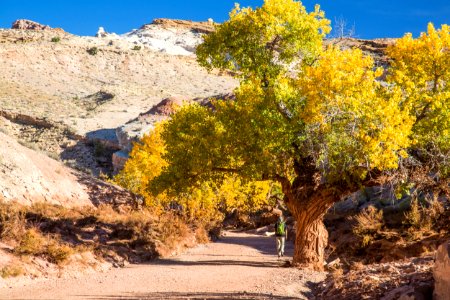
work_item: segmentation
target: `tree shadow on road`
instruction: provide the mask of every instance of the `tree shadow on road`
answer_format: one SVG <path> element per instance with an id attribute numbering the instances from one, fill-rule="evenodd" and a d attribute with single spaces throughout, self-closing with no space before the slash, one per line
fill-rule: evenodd
<path id="1" fill-rule="evenodd" d="M 244 255 L 237 253 L 224 255 L 218 254 L 208 254 L 202 253 L 200 257 L 211 257 L 211 259 L 200 259 L 196 260 L 196 254 L 194 253 L 189 254 L 192 260 L 180 260 L 176 258 L 161 258 L 149 263 L 166 266 L 225 266 L 229 265 L 240 266 L 245 266 L 263 268 L 271 268 L 286 267 L 290 266 L 290 259 L 293 253 L 293 245 L 290 241 L 286 243 L 286 256 L 276 261 L 275 239 L 273 237 L 245 235 L 247 236 L 235 236 L 231 235 L 227 236 L 224 236 L 214 243 L 217 244 L 223 244 L 224 246 L 228 244 L 239 245 L 256 249 L 258 252 L 267 257 L 262 257 L 259 255 Z"/>
<path id="2" fill-rule="evenodd" d="M 230 292 L 226 293 L 211 292 L 199 293 L 184 293 L 168 292 L 166 293 L 147 293 L 128 295 L 117 295 L 99 296 L 79 295 L 84 298 L 82 299 L 99 300 L 147 300 L 145 299 L 152 300 L 160 299 L 177 300 L 185 299 L 194 300 L 218 300 L 222 299 L 227 300 L 231 299 L 248 300 L 252 299 L 257 300 L 296 300 L 301 298 L 285 296 L 279 296 L 270 294 L 237 292 L 237 293 Z"/>
<path id="3" fill-rule="evenodd" d="M 171 266 L 224 266 L 228 265 L 239 266 L 245 266 L 263 268 L 272 268 L 283 267 L 287 265 L 288 261 L 283 260 L 275 261 L 258 261 L 236 260 L 210 260 L 188 261 L 182 261 L 173 259 L 163 259 L 159 260 L 150 263 L 155 264 Z"/>
<path id="4" fill-rule="evenodd" d="M 276 244 L 274 236 L 252 235 L 250 236 L 225 236 L 219 239 L 216 243 L 233 244 L 245 246 L 253 248 L 257 250 L 264 255 L 276 255 Z M 285 255 L 289 257 L 293 255 L 294 246 L 291 241 L 286 241 Z"/>

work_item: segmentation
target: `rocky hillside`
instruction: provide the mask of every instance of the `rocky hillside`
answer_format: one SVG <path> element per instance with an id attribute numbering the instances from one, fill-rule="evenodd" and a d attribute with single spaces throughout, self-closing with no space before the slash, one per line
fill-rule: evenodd
<path id="1" fill-rule="evenodd" d="M 101 181 L 66 166 L 60 162 L 48 157 L 45 153 L 38 152 L 21 145 L 13 138 L 0 132 L 0 138 L 2 141 L 2 147 L 0 147 L 0 199 L 6 201 L 13 200 L 25 204 L 31 204 L 37 202 L 44 202 L 61 205 L 66 207 L 81 206 L 96 206 L 102 203 L 107 203 L 115 206 L 132 204 L 133 200 L 132 195 L 121 188 Z"/>
<path id="2" fill-rule="evenodd" d="M 225 74 L 209 74 L 198 66 L 193 55 L 194 48 L 201 40 L 201 34 L 212 30 L 212 23 L 198 23 L 160 19 L 121 36 L 104 33 L 94 37 L 75 36 L 60 29 L 56 29 L 27 20 L 17 20 L 10 29 L 0 29 L 0 131 L 20 141 L 22 145 L 62 161 L 69 166 L 97 176 L 103 173 L 109 173 L 112 153 L 119 147 L 115 129 L 146 111 L 165 98 L 182 96 L 187 98 L 204 97 L 231 91 L 236 85 L 236 81 Z M 40 189 L 41 182 L 31 180 L 21 183 L 23 188 L 15 189 L 13 178 L 0 178 L 0 184 L 5 197 L 27 199 L 26 190 L 31 185 L 31 190 Z M 26 148 L 4 147 L 0 164 L 0 172 L 8 173 L 11 166 L 5 165 Z M 25 169 L 16 168 L 16 177 L 28 178 Z M 37 193 L 40 199 L 50 198 L 47 193 Z M 59 191 L 55 183 L 55 194 Z M 82 203 L 85 197 L 79 197 Z M 53 186 L 46 186 L 50 191 Z"/>
<path id="3" fill-rule="evenodd" d="M 101 129 L 115 128 L 150 108 L 164 98 L 179 95 L 192 98 L 212 95 L 231 91 L 236 85 L 236 81 L 225 75 L 209 74 L 199 67 L 193 56 L 171 55 L 162 52 L 170 52 L 170 45 L 174 50 L 181 40 L 190 43 L 189 39 L 181 33 L 177 40 L 169 40 L 162 34 L 159 39 L 148 37 L 150 31 L 171 32 L 166 23 L 160 25 L 146 25 L 142 29 L 118 38 L 100 37 L 79 37 L 57 30 L 33 30 L 13 29 L 0 31 L 0 67 L 2 71 L 0 75 L 0 107 L 5 110 L 47 118 L 56 121 L 62 121 L 66 124 L 75 128 L 78 133 L 83 134 Z M 164 51 L 157 51 L 143 42 L 141 48 L 136 47 L 135 39 L 139 39 L 139 35 L 148 40 L 167 44 Z M 201 40 L 197 39 L 192 47 Z"/>

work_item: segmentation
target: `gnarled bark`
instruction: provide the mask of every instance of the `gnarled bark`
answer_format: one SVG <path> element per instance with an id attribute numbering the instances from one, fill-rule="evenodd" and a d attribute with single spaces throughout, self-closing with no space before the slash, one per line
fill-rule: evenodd
<path id="1" fill-rule="evenodd" d="M 277 178 L 281 184 L 285 198 L 285 202 L 296 220 L 296 232 L 295 247 L 293 261 L 293 265 L 298 267 L 311 269 L 320 271 L 324 269 L 324 252 L 328 242 L 328 233 L 323 223 L 323 218 L 328 209 L 336 202 L 340 200 L 341 192 L 335 187 L 330 187 L 323 185 L 315 185 L 311 177 L 303 177 L 298 176 L 292 184 L 284 178 Z"/>
<path id="2" fill-rule="evenodd" d="M 293 259 L 293 265 L 297 267 L 306 268 L 321 271 L 324 267 L 324 252 L 328 242 L 328 233 L 321 218 L 314 220 L 309 219 L 304 211 L 297 216 L 295 248 Z"/>

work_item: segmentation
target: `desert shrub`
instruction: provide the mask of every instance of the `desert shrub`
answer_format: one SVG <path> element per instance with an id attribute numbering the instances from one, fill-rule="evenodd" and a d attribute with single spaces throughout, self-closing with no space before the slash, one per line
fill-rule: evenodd
<path id="1" fill-rule="evenodd" d="M 47 151 L 42 152 L 49 157 L 57 161 L 60 161 L 61 160 L 59 155 L 58 154 L 58 153 Z"/>
<path id="2" fill-rule="evenodd" d="M 21 205 L 10 203 L 0 202 L 0 236 L 2 240 L 16 240 L 25 235 L 26 229 L 25 211 Z"/>
<path id="3" fill-rule="evenodd" d="M 135 51 L 141 50 L 141 46 L 137 45 L 135 45 L 132 49 L 133 50 L 137 50 Z"/>
<path id="4" fill-rule="evenodd" d="M 63 243 L 61 243 L 55 240 L 52 240 L 48 245 L 45 253 L 50 262 L 56 263 L 56 264 L 60 265 L 67 261 L 74 252 L 74 251 L 73 247 Z"/>
<path id="5" fill-rule="evenodd" d="M 19 265 L 15 264 L 10 264 L 12 265 L 7 265 L 1 269 L 0 270 L 0 276 L 3 278 L 16 277 L 25 274 L 25 271 L 23 267 Z"/>
<path id="6" fill-rule="evenodd" d="M 87 53 L 94 56 L 95 54 L 96 56 L 98 52 L 98 48 L 94 46 L 94 47 L 89 48 L 88 50 L 87 48 Z"/>
<path id="7" fill-rule="evenodd" d="M 373 241 L 384 225 L 383 211 L 378 209 L 373 206 L 369 206 L 361 212 L 355 216 L 350 219 L 355 220 L 355 224 L 353 227 L 353 233 L 359 237 L 361 241 L 361 247 L 364 248 L 370 245 Z"/>
<path id="8" fill-rule="evenodd" d="M 407 226 L 410 233 L 426 232 L 433 230 L 433 227 L 445 211 L 443 204 L 438 200 L 434 198 L 428 201 L 424 201 L 424 203 L 419 203 L 419 199 L 415 198 L 411 201 L 411 205 L 410 210 L 405 213 L 404 224 Z"/>
<path id="9" fill-rule="evenodd" d="M 195 233 L 194 231 L 196 240 L 199 243 L 208 243 L 210 239 L 209 240 L 209 235 L 207 231 L 206 231 L 204 227 L 198 227 L 197 229 L 196 227 Z"/>
<path id="10" fill-rule="evenodd" d="M 19 144 L 20 144 L 25 147 L 33 150 L 38 151 L 40 150 L 37 144 L 35 143 L 24 140 L 18 140 Z"/>
<path id="11" fill-rule="evenodd" d="M 411 203 L 410 210 L 405 213 L 405 219 L 404 223 L 409 226 L 417 229 L 420 228 L 422 219 L 421 207 L 420 209 L 417 199 L 414 199 Z"/>
<path id="12" fill-rule="evenodd" d="M 60 40 L 60 37 L 53 37 L 51 40 L 51 42 L 56 43 L 60 42 L 61 38 Z"/>
<path id="13" fill-rule="evenodd" d="M 176 247 L 184 238 L 190 234 L 190 229 L 182 219 L 175 215 L 169 214 L 161 217 L 158 223 L 158 234 L 159 232 L 158 240 L 163 244 L 165 248 L 172 249 Z"/>
<path id="14" fill-rule="evenodd" d="M 70 256 L 77 250 L 79 250 L 78 247 L 73 247 L 61 241 L 59 237 L 53 237 L 45 236 L 36 228 L 28 229 L 18 245 L 14 248 L 14 252 L 20 255 L 43 256 L 49 261 L 56 264 L 60 265 L 69 259 Z"/>
<path id="15" fill-rule="evenodd" d="M 370 206 L 352 218 L 357 222 L 353 229 L 353 232 L 358 235 L 363 236 L 369 234 L 374 234 L 378 232 L 382 228 L 384 224 L 383 215 L 383 211 L 378 209 L 373 206 Z"/>
<path id="16" fill-rule="evenodd" d="M 43 254 L 45 251 L 47 241 L 40 231 L 35 228 L 32 228 L 27 230 L 17 246 L 14 248 L 14 252 L 18 254 L 31 255 L 37 256 Z"/>

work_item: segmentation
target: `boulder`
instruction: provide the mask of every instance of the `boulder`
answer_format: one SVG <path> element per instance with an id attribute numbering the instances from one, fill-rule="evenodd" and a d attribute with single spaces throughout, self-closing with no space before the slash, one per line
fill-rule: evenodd
<path id="1" fill-rule="evenodd" d="M 49 30 L 53 29 L 51 27 L 47 25 L 43 25 L 39 23 L 29 20 L 24 19 L 20 19 L 13 22 L 11 29 L 31 30 Z"/>
<path id="2" fill-rule="evenodd" d="M 99 27 L 98 32 L 97 30 L 96 37 L 98 38 L 102 38 L 107 36 L 107 32 L 105 31 L 103 27 Z"/>
<path id="3" fill-rule="evenodd" d="M 112 162 L 114 169 L 114 174 L 116 174 L 121 170 L 122 170 L 129 156 L 129 153 L 125 151 L 121 150 L 114 153 L 113 152 L 112 158 Z"/>
<path id="4" fill-rule="evenodd" d="M 450 300 L 450 241 L 449 241 L 439 246 L 436 255 L 435 266 L 433 271 L 433 275 L 435 280 L 434 299 L 439 300 Z"/>
<path id="5" fill-rule="evenodd" d="M 148 111 L 141 114 L 136 118 L 128 122 L 124 125 L 116 129 L 116 133 L 119 144 L 122 149 L 129 152 L 131 150 L 133 142 L 138 141 L 145 134 L 150 132 L 154 128 L 155 124 L 163 120 L 167 119 L 170 115 L 174 113 L 177 107 L 182 105 L 184 101 L 189 101 L 185 98 L 181 97 L 170 97 L 165 99 L 164 99 L 159 103 L 154 106 Z"/>

